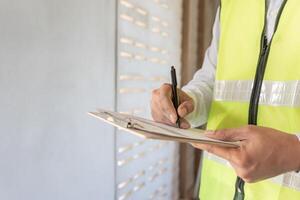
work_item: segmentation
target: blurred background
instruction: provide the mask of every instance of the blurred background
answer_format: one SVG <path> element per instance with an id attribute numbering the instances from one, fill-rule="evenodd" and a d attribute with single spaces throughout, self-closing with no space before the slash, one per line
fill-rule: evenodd
<path id="1" fill-rule="evenodd" d="M 194 72 L 201 67 L 204 53 L 211 40 L 211 30 L 218 4 L 216 0 L 52 0 L 0 0 L 0 162 L 0 200 L 78 200 L 175 199 L 194 199 L 197 192 L 197 182 L 200 154 L 190 146 L 176 143 L 144 140 L 119 131 L 85 114 L 98 108 L 103 108 L 150 118 L 150 95 L 152 90 L 169 81 L 170 66 L 175 64 L 182 86 L 192 78 Z"/>

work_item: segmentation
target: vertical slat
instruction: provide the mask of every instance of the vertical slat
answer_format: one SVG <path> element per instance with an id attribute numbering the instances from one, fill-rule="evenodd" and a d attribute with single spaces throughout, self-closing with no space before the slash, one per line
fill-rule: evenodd
<path id="1" fill-rule="evenodd" d="M 118 0 L 118 66 L 117 83 L 118 87 L 117 104 L 117 108 L 120 112 L 133 114 L 141 117 L 150 118 L 150 95 L 152 90 L 158 87 L 165 82 L 169 82 L 169 71 L 171 65 L 175 65 L 180 72 L 181 66 L 181 24 L 182 0 L 149 0 L 145 1 L 141 0 Z M 143 140 L 118 130 L 117 139 L 117 160 L 116 164 L 117 182 L 117 199 L 123 200 L 128 199 L 173 199 L 178 197 L 178 163 L 179 152 L 177 143 Z"/>

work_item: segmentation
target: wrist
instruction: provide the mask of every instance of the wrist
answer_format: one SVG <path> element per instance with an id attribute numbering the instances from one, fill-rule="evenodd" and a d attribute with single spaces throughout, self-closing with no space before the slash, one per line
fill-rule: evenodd
<path id="1" fill-rule="evenodd" d="M 291 152 L 290 150 L 292 156 L 291 157 L 291 162 L 293 163 L 292 167 L 293 165 L 292 171 L 298 171 L 296 172 L 300 171 L 300 158 L 299 160 L 300 154 L 300 136 L 299 134 L 297 135 L 291 135 L 293 139 L 290 145 Z M 289 157 L 288 155 L 287 157 Z"/>

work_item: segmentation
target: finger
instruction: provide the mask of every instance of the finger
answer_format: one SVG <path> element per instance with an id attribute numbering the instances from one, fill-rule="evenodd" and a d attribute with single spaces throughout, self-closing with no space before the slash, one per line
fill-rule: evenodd
<path id="1" fill-rule="evenodd" d="M 156 121 L 161 121 L 164 116 L 164 114 L 161 109 L 160 106 L 160 89 L 156 89 L 152 91 L 152 96 L 150 104 L 151 104 L 151 112 L 152 118 Z"/>
<path id="2" fill-rule="evenodd" d="M 181 104 L 180 105 L 178 108 L 178 112 L 179 116 L 183 118 L 184 117 L 190 113 L 194 110 L 194 104 L 192 99 L 188 100 L 190 101 L 185 101 Z"/>
<path id="3" fill-rule="evenodd" d="M 166 96 L 171 99 L 172 95 L 172 86 L 169 84 L 166 83 L 162 85 L 159 90 L 160 94 Z"/>
<path id="4" fill-rule="evenodd" d="M 163 115 L 167 118 L 173 123 L 176 123 L 177 119 L 177 116 L 176 111 L 170 99 L 162 99 L 161 101 L 160 108 Z"/>
<path id="5" fill-rule="evenodd" d="M 153 114 L 153 118 L 155 122 L 164 123 L 162 124 L 172 125 L 173 127 L 174 123 L 173 123 L 167 118 L 163 115 L 159 115 Z"/>
<path id="6" fill-rule="evenodd" d="M 159 119 L 158 118 L 155 120 L 153 121 L 160 123 L 168 125 L 173 127 L 178 128 L 177 126 L 178 125 L 172 122 L 168 119 L 164 117 Z M 180 124 L 180 128 L 184 129 L 188 129 L 190 127 L 188 123 L 186 122 L 182 123 L 181 121 Z"/>
<path id="7" fill-rule="evenodd" d="M 160 104 L 158 102 L 154 102 L 154 101 L 150 103 L 152 104 L 151 107 L 152 107 L 151 111 L 152 117 L 156 122 L 165 123 L 171 125 L 169 124 L 173 124 L 169 118 L 165 116 L 160 107 Z"/>
<path id="8" fill-rule="evenodd" d="M 158 121 L 154 121 L 162 124 L 170 125 L 169 126 L 175 127 L 174 123 L 170 122 L 172 121 L 162 120 L 156 120 Z"/>
<path id="9" fill-rule="evenodd" d="M 178 92 L 179 97 L 180 95 L 180 102 L 189 101 L 193 99 L 183 91 L 179 89 Z"/>
<path id="10" fill-rule="evenodd" d="M 160 99 L 159 97 L 160 103 L 160 108 L 163 113 L 167 119 L 168 118 L 172 123 L 176 123 L 177 119 L 177 116 L 176 111 L 171 100 L 171 86 L 167 84 L 165 84 L 161 87 L 160 92 Z"/>
<path id="11" fill-rule="evenodd" d="M 247 135 L 243 134 L 245 133 L 242 128 L 236 128 L 232 129 L 226 129 L 214 131 L 206 131 L 206 136 L 211 138 L 216 139 L 227 141 L 236 141 L 245 140 Z"/>
<path id="12" fill-rule="evenodd" d="M 229 162 L 233 162 L 235 161 L 238 154 L 239 149 L 227 147 L 221 147 L 216 145 L 210 144 L 193 144 L 194 147 L 199 149 L 204 150 L 208 152 L 218 156 L 229 161 Z"/>
<path id="13" fill-rule="evenodd" d="M 185 129 L 189 129 L 191 127 L 188 121 L 182 118 L 180 120 L 180 128 Z"/>

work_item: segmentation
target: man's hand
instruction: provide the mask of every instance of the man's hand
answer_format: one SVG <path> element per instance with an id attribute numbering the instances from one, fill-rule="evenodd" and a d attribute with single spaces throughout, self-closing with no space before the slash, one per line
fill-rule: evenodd
<path id="1" fill-rule="evenodd" d="M 170 84 L 163 84 L 159 89 L 153 90 L 152 95 L 151 106 L 151 110 L 152 116 L 155 121 L 171 125 L 175 125 L 177 120 L 177 114 L 172 102 L 172 89 Z M 180 120 L 181 128 L 185 128 L 186 129 L 190 127 L 189 123 L 184 119 L 183 118 L 194 110 L 194 103 L 192 99 L 186 93 L 179 89 L 178 90 L 179 102 L 178 113 L 181 119 Z"/>
<path id="2" fill-rule="evenodd" d="M 279 175 L 291 171 L 296 171 L 300 169 L 300 144 L 296 136 L 285 133 L 274 129 L 255 126 L 247 126 L 242 128 L 222 130 L 211 132 L 207 132 L 207 136 L 214 139 L 218 139 L 226 141 L 240 141 L 240 148 L 226 148 L 213 145 L 193 144 L 194 147 L 207 151 L 228 160 L 234 169 L 237 175 L 247 182 L 255 182 Z"/>

